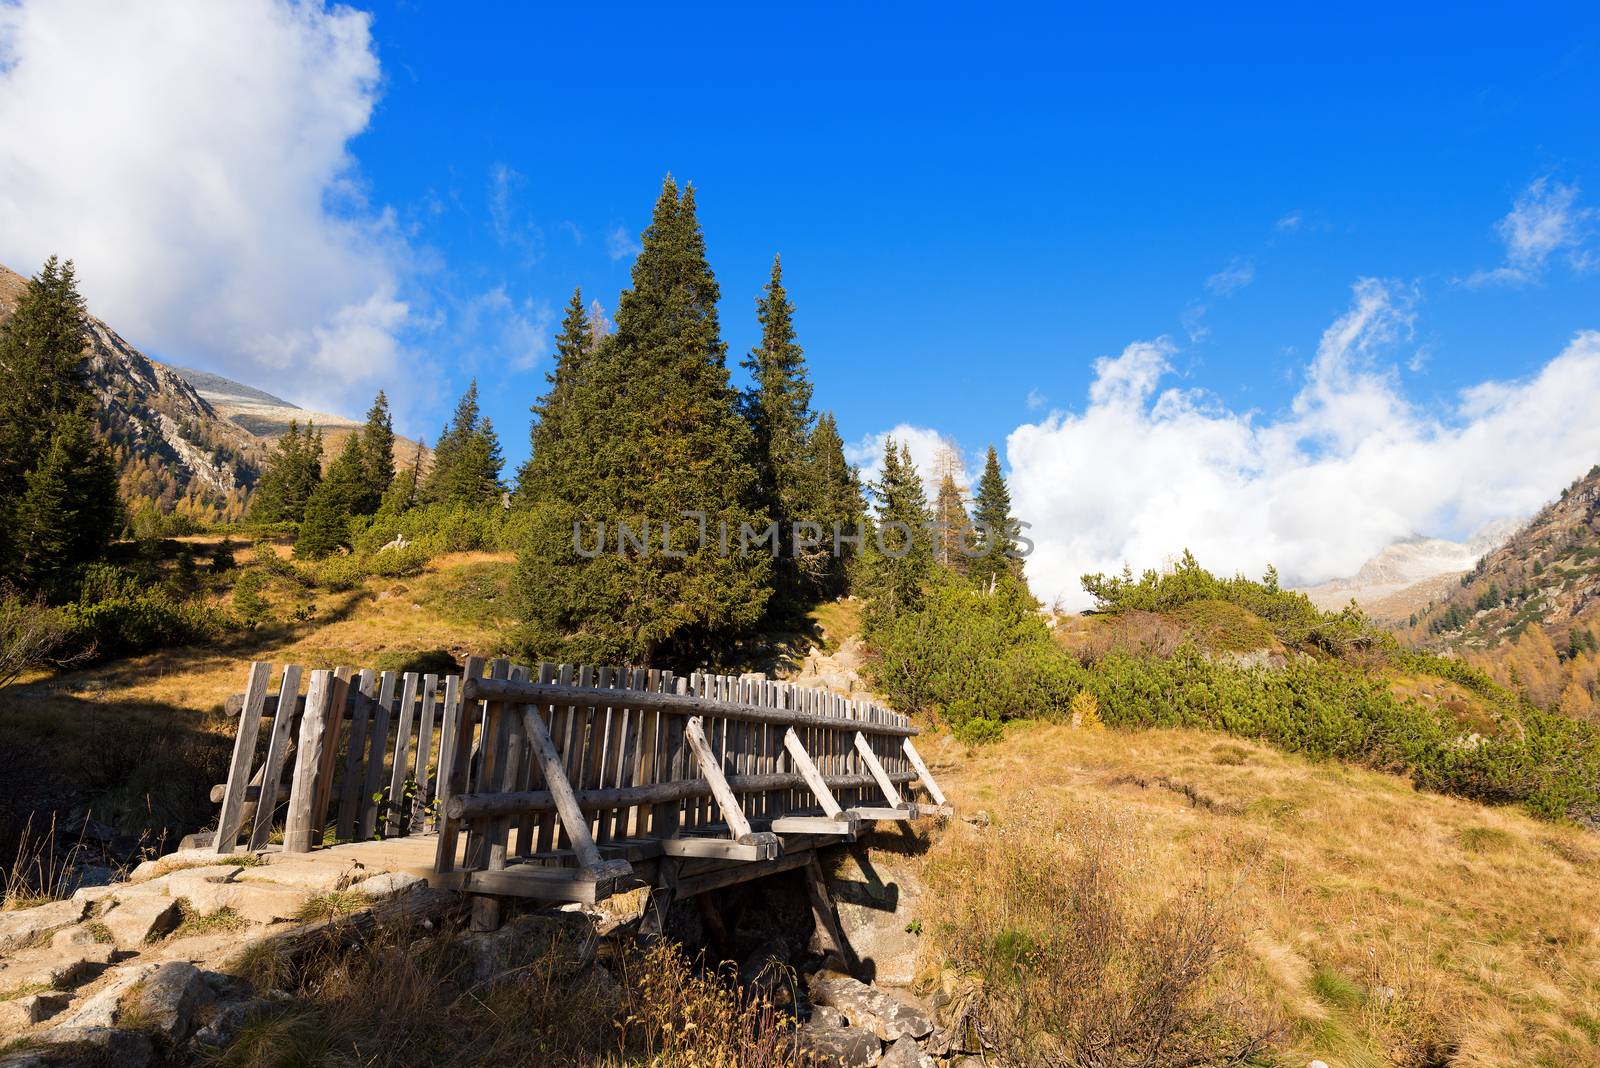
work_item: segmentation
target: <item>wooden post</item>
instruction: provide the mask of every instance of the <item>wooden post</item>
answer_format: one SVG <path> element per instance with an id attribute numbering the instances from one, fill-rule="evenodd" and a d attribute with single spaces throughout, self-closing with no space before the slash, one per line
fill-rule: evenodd
<path id="1" fill-rule="evenodd" d="M 855 735 L 855 746 L 865 765 L 892 808 L 902 807 L 902 801 L 898 791 L 880 763 L 863 733 L 858 730 Z"/>
<path id="2" fill-rule="evenodd" d="M 268 843 L 282 782 L 282 777 L 296 716 L 294 711 L 302 669 L 297 665 L 287 665 L 284 670 L 280 685 L 277 709 L 275 713 L 262 772 L 261 790 L 248 847 L 254 850 L 263 849 Z"/>
<path id="3" fill-rule="evenodd" d="M 410 768 L 410 746 L 419 677 L 415 672 L 406 672 L 403 677 L 402 693 L 390 782 L 388 790 L 388 812 L 384 830 L 385 835 L 391 837 L 399 835 L 403 827 L 411 828 L 410 813 L 401 811 L 408 803 L 405 793 L 405 784 Z"/>
<path id="4" fill-rule="evenodd" d="M 370 669 L 361 669 L 358 674 L 357 691 L 359 698 L 351 702 L 351 728 L 344 765 L 335 835 L 341 840 L 352 841 L 357 838 L 358 815 L 365 783 L 367 735 L 374 711 L 373 704 L 376 673 Z"/>
<path id="5" fill-rule="evenodd" d="M 946 807 L 947 801 L 940 788 L 933 778 L 929 770 L 908 736 L 902 742 L 903 751 L 917 773 L 922 784 L 937 805 Z"/>
<path id="6" fill-rule="evenodd" d="M 688 717 L 685 732 L 686 737 L 697 758 L 702 775 L 708 782 L 715 800 L 730 831 L 730 837 L 737 841 L 747 841 L 751 834 L 751 827 L 743 811 L 738 798 L 730 788 L 715 754 L 707 742 L 700 716 Z"/>
<path id="7" fill-rule="evenodd" d="M 286 853 L 308 852 L 321 837 L 321 825 L 314 826 L 314 811 L 320 790 L 319 780 L 323 763 L 323 748 L 328 734 L 327 723 L 335 687 L 333 674 L 326 670 L 312 671 L 304 713 L 302 717 L 283 848 Z"/>
<path id="8" fill-rule="evenodd" d="M 844 816 L 841 808 L 792 727 L 788 728 L 784 736 L 783 744 L 790 758 L 821 806 L 826 816 L 833 819 L 840 819 Z"/>
<path id="9" fill-rule="evenodd" d="M 824 876 L 814 851 L 805 865 L 807 889 L 814 920 L 818 930 L 832 946 L 845 972 L 855 977 L 860 969 L 860 961 L 845 935 L 833 907 Z"/>
<path id="10" fill-rule="evenodd" d="M 461 691 L 462 677 L 450 676 L 446 678 L 446 706 L 443 719 L 440 760 L 438 770 L 439 836 L 435 871 L 445 873 L 454 870 L 460 820 L 449 819 L 446 813 L 449 800 L 464 784 L 464 776 L 459 773 L 469 754 L 462 752 L 464 739 L 470 739 L 472 719 L 470 712 L 463 707 L 465 703 Z M 482 673 L 482 658 L 468 657 L 465 666 L 466 678 Z"/>
<path id="11" fill-rule="evenodd" d="M 237 730 L 230 768 L 215 840 L 216 851 L 221 854 L 232 853 L 236 847 L 242 816 L 242 812 L 271 671 L 271 663 L 255 662 L 250 667 L 244 701 Z"/>
<path id="12" fill-rule="evenodd" d="M 369 754 L 358 809 L 358 839 L 363 840 L 373 839 L 377 833 L 377 816 L 383 784 L 391 713 L 398 676 L 397 672 L 390 670 L 382 673 L 377 706 L 374 711 L 369 734 Z M 395 767 L 402 767 L 405 742 L 401 739 L 396 748 Z"/>

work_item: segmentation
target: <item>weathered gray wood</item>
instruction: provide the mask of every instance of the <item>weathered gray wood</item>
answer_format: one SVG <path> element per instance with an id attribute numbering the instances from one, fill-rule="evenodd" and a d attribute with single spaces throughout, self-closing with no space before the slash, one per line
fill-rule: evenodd
<path id="1" fill-rule="evenodd" d="M 241 822 L 245 791 L 248 785 L 261 721 L 261 711 L 266 699 L 271 670 L 271 663 L 259 662 L 252 664 L 249 670 L 245 699 L 237 728 L 227 784 L 215 839 L 217 852 L 223 854 L 232 853 L 236 847 Z"/>
<path id="2" fill-rule="evenodd" d="M 859 832 L 859 818 L 841 812 L 839 816 L 787 816 L 772 818 L 768 829 L 777 834 L 805 834 L 838 836 L 852 840 Z"/>
<path id="3" fill-rule="evenodd" d="M 663 710 L 680 716 L 724 717 L 738 720 L 859 730 L 865 733 L 901 737 L 916 734 L 916 728 L 902 723 L 868 724 L 834 714 L 823 714 L 763 708 L 693 696 L 686 693 L 652 692 L 636 694 L 632 699 L 638 707 Z M 556 684 L 522 683 L 477 679 L 465 683 L 468 699 L 498 698 L 534 702 L 544 701 L 574 705 L 605 700 L 605 695 L 594 690 Z"/>
<path id="4" fill-rule="evenodd" d="M 471 718 L 466 709 L 459 677 L 450 675 L 446 681 L 446 701 L 441 738 L 441 755 L 438 773 L 438 793 L 440 805 L 439 833 L 435 871 L 450 872 L 455 866 L 460 820 L 447 815 L 448 804 L 458 789 L 458 781 L 464 785 L 464 766 L 467 756 L 463 751 L 463 738 L 471 733 Z M 468 657 L 463 674 L 468 678 L 482 670 L 483 659 Z"/>
<path id="5" fill-rule="evenodd" d="M 437 819 L 429 815 L 428 810 L 437 797 L 437 775 L 431 771 L 430 761 L 433 753 L 433 740 L 438 676 L 429 672 L 423 676 L 421 714 L 418 730 L 417 750 L 413 774 L 417 784 L 416 804 L 417 808 L 413 818 L 413 825 L 420 829 L 437 824 Z"/>
<path id="6" fill-rule="evenodd" d="M 610 897 L 620 876 L 610 875 L 599 877 L 571 868 L 540 867 L 523 863 L 502 870 L 467 871 L 457 874 L 459 888 L 473 894 L 484 895 L 511 896 L 530 899 L 593 904 Z"/>
<path id="7" fill-rule="evenodd" d="M 376 835 L 379 801 L 384 784 L 390 725 L 398 673 L 392 670 L 382 673 L 378 691 L 377 703 L 369 729 L 369 752 L 361 794 L 358 803 L 358 822 L 357 835 L 359 840 L 370 840 Z M 403 741 L 394 761 L 396 767 L 403 767 Z"/>
<path id="8" fill-rule="evenodd" d="M 827 816 L 837 818 L 843 810 L 834 797 L 823 777 L 800 741 L 794 729 L 786 728 L 783 741 L 784 747 L 795 767 Z"/>
<path id="9" fill-rule="evenodd" d="M 898 790 L 878 759 L 871 746 L 862 732 L 858 731 L 855 735 L 855 747 L 863 762 L 891 807 L 898 808 L 902 803 Z"/>
<path id="10" fill-rule="evenodd" d="M 322 772 L 323 750 L 328 734 L 326 728 L 330 715 L 336 680 L 330 671 L 320 670 L 312 672 L 304 712 L 302 716 L 283 847 L 285 853 L 308 852 L 321 838 L 321 825 L 314 823 L 314 810 L 320 790 L 319 778 Z"/>
<path id="11" fill-rule="evenodd" d="M 525 727 L 534 756 L 540 765 L 548 791 L 553 797 L 557 812 L 583 869 L 598 878 L 619 877 L 631 870 L 626 861 L 607 861 L 603 859 L 589 833 L 587 821 L 578 805 L 548 730 L 542 718 L 531 708 L 524 712 Z"/>
<path id="12" fill-rule="evenodd" d="M 512 714 L 503 701 L 492 701 L 487 704 L 482 740 L 483 754 L 480 788 L 511 792 L 520 765 L 521 743 L 520 731 L 512 731 L 512 720 L 522 718 Z M 489 819 L 473 837 L 473 848 L 469 848 L 467 868 L 497 871 L 506 868 L 509 817 L 501 816 Z M 470 926 L 473 931 L 485 932 L 497 930 L 500 925 L 501 913 L 499 900 L 491 895 L 477 895 L 472 902 Z M 510 666 L 506 659 L 496 659 L 490 664 L 491 677 L 498 679 L 508 679 Z"/>
<path id="13" fill-rule="evenodd" d="M 387 794 L 388 810 L 384 831 L 387 837 L 399 836 L 404 827 L 412 826 L 411 813 L 403 811 L 408 804 L 406 785 L 411 768 L 411 742 L 419 677 L 416 672 L 406 672 L 403 677 L 391 776 Z"/>
<path id="14" fill-rule="evenodd" d="M 354 710 L 344 764 L 336 829 L 337 838 L 345 842 L 356 838 L 357 820 L 365 778 L 367 737 L 375 709 L 372 704 L 360 700 L 353 702 Z M 376 674 L 372 669 L 361 669 L 357 675 L 356 691 L 361 697 L 374 698 Z"/>
<path id="15" fill-rule="evenodd" d="M 701 717 L 688 717 L 685 732 L 688 742 L 698 760 L 701 773 L 708 783 L 724 820 L 728 824 L 732 838 L 736 841 L 746 841 L 752 833 L 750 826 L 737 797 L 728 785 L 717 757 L 707 742 Z"/>
<path id="16" fill-rule="evenodd" d="M 860 961 L 844 932 L 833 906 L 824 875 L 814 852 L 809 855 L 805 868 L 808 896 L 817 930 L 825 934 L 846 973 L 855 976 L 860 972 Z"/>
<path id="17" fill-rule="evenodd" d="M 759 862 L 740 864 L 703 874 L 678 879 L 674 888 L 677 897 L 684 898 L 789 870 L 804 866 L 812 854 L 810 850 L 794 853 L 785 853 L 771 860 Z M 669 862 L 663 861 L 661 866 L 666 867 Z"/>
<path id="18" fill-rule="evenodd" d="M 863 821 L 907 821 L 917 819 L 920 813 L 918 807 L 915 803 L 892 808 L 886 807 L 858 806 L 845 811 L 849 814 Z"/>
<path id="19" fill-rule="evenodd" d="M 948 803 L 943 793 L 909 737 L 902 740 L 902 749 L 906 757 L 917 772 L 921 784 L 938 806 L 947 806 Z"/>
<path id="20" fill-rule="evenodd" d="M 262 769 L 261 788 L 249 842 L 249 849 L 256 850 L 266 847 L 270 838 L 274 816 L 281 790 L 283 772 L 292 739 L 291 730 L 297 715 L 274 717 Z M 289 665 L 284 668 L 278 700 L 280 707 L 294 705 L 302 673 L 301 666 Z"/>
<path id="21" fill-rule="evenodd" d="M 702 858 L 749 862 L 770 860 L 782 852 L 781 842 L 774 832 L 749 832 L 743 841 L 697 836 L 659 839 L 663 855 L 684 858 Z"/>

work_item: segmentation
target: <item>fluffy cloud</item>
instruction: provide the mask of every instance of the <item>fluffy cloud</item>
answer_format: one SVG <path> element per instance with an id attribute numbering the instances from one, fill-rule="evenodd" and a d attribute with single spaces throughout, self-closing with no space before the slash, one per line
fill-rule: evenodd
<path id="1" fill-rule="evenodd" d="M 1590 265 L 1590 257 L 1582 249 L 1594 211 L 1577 207 L 1578 187 L 1545 176 L 1534 180 L 1516 200 L 1511 211 L 1498 223 L 1496 229 L 1506 248 L 1506 263 L 1496 268 L 1476 272 L 1465 280 L 1468 286 L 1503 284 L 1518 285 L 1536 281 L 1543 272 L 1550 256 L 1566 249 L 1573 266 L 1580 268 Z"/>
<path id="2" fill-rule="evenodd" d="M 1255 278 L 1255 266 L 1250 260 L 1234 259 L 1225 267 L 1208 278 L 1206 284 L 1207 291 L 1220 296 L 1228 296 L 1250 285 Z"/>
<path id="3" fill-rule="evenodd" d="M 611 228 L 607 235 L 607 251 L 610 258 L 613 262 L 634 258 L 642 251 L 642 247 L 629 231 L 619 224 Z"/>
<path id="4" fill-rule="evenodd" d="M 930 501 L 937 495 L 941 465 L 947 457 L 952 457 L 960 465 L 955 474 L 958 482 L 970 488 L 975 485 L 972 459 L 966 456 L 957 442 L 936 430 L 902 423 L 890 430 L 867 436 L 845 447 L 846 458 L 859 468 L 864 482 L 871 482 L 880 478 L 886 438 L 891 438 L 899 445 L 909 447 L 913 463 L 922 479 Z"/>
<path id="5" fill-rule="evenodd" d="M 1425 411 L 1406 399 L 1396 371 L 1379 357 L 1410 337 L 1416 294 L 1403 284 L 1366 279 L 1355 284 L 1351 308 L 1326 330 L 1290 408 L 1272 418 L 1232 411 L 1202 391 L 1163 387 L 1176 346 L 1166 338 L 1131 344 L 1119 355 L 1098 361 L 1087 408 L 1019 427 L 1007 439 L 1010 481 L 1016 514 L 1029 523 L 1036 550 L 1026 566 L 1037 593 L 1078 608 L 1087 605 L 1078 580 L 1086 572 L 1160 566 L 1187 547 L 1212 569 L 1257 573 L 1274 563 L 1290 582 L 1311 583 L 1351 573 L 1387 543 L 1413 533 L 1463 536 L 1507 517 L 1527 516 L 1600 458 L 1600 425 L 1593 408 L 1600 391 L 1600 332 L 1583 332 L 1529 380 L 1483 383 L 1461 393 L 1446 411 Z"/>
<path id="6" fill-rule="evenodd" d="M 170 360 L 212 367 L 306 400 L 358 384 L 396 383 L 400 333 L 413 316 L 401 289 L 410 254 L 388 213 L 366 204 L 347 143 L 367 127 L 380 85 L 367 14 L 314 2 L 173 0 L 159 4 L 106 4 L 81 0 L 0 4 L 0 261 L 28 274 L 51 252 L 75 259 L 90 308 L 135 342 Z"/>

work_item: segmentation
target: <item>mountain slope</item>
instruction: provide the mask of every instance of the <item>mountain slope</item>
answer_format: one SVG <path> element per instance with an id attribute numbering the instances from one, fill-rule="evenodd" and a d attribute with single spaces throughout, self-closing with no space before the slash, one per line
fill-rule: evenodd
<path id="1" fill-rule="evenodd" d="M 1354 576 L 1329 581 L 1303 590 L 1316 607 L 1336 612 L 1353 599 L 1372 617 L 1383 622 L 1401 621 L 1442 595 L 1451 580 L 1472 568 L 1483 555 L 1505 541 L 1522 523 L 1512 521 L 1490 525 L 1465 543 L 1413 535 L 1390 544 L 1366 562 Z"/>
<path id="2" fill-rule="evenodd" d="M 1537 703 L 1586 718 L 1600 712 L 1600 640 L 1600 467 L 1598 463 L 1507 541 L 1485 556 L 1444 595 L 1409 620 L 1403 636 L 1416 643 L 1459 651 L 1506 684 L 1520 690 Z"/>
<path id="3" fill-rule="evenodd" d="M 118 460 L 123 496 L 131 501 L 153 501 L 162 512 L 179 511 L 204 519 L 232 519 L 241 515 L 246 495 L 256 479 L 262 452 L 260 441 L 223 417 L 187 382 L 169 368 L 146 357 L 102 321 L 91 315 L 86 353 L 89 381 L 100 402 L 99 423 Z M 7 319 L 25 290 L 27 279 L 0 265 L 0 323 Z"/>

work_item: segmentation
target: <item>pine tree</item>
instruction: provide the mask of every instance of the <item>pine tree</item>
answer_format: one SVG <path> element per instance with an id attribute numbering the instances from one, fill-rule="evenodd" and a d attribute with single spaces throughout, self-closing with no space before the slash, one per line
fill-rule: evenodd
<path id="1" fill-rule="evenodd" d="M 771 557 L 738 551 L 741 527 L 765 532 L 769 519 L 759 505 L 750 429 L 741 416 L 729 378 L 717 314 L 718 287 L 706 257 L 692 186 L 682 192 L 667 178 L 616 313 L 616 330 L 596 351 L 575 395 L 562 412 L 564 455 L 548 488 L 541 484 L 533 530 L 519 570 L 527 642 L 532 653 L 643 661 L 697 656 L 752 627 L 761 618 L 770 592 Z M 604 522 L 612 550 L 588 559 L 574 549 L 574 525 L 592 534 Z M 647 529 L 652 549 L 646 553 L 616 551 L 619 522 L 636 532 Z M 663 524 L 671 524 L 672 555 L 662 551 Z M 719 552 L 719 528 L 729 531 L 730 552 Z M 699 523 L 684 512 L 704 515 L 707 535 L 702 544 Z"/>
<path id="2" fill-rule="evenodd" d="M 932 565 L 931 518 L 921 480 L 906 446 L 897 447 L 892 438 L 886 440 L 882 474 L 871 487 L 877 506 L 873 535 L 868 538 L 862 562 L 862 591 L 868 601 L 868 623 L 870 627 L 919 606 Z"/>
<path id="3" fill-rule="evenodd" d="M 582 382 L 586 364 L 598 349 L 590 315 L 585 312 L 580 288 L 575 289 L 555 342 L 555 366 L 545 377 L 550 388 L 529 408 L 534 416 L 530 429 L 530 456 L 517 473 L 516 503 L 521 506 L 547 495 L 561 482 L 560 467 L 574 439 L 563 436 L 562 416 L 569 407 Z"/>
<path id="4" fill-rule="evenodd" d="M 814 521 L 814 483 L 807 470 L 809 438 L 815 418 L 810 406 L 812 391 L 802 349 L 797 343 L 793 321 L 794 307 L 783 286 L 781 259 L 775 256 L 769 281 L 757 305 L 763 338 L 741 365 L 750 372 L 754 385 L 744 396 L 744 409 L 753 431 L 761 502 L 771 517 L 778 522 L 782 540 L 775 576 L 776 604 L 791 609 L 815 592 L 805 580 L 805 570 L 795 557 L 794 524 L 798 521 Z"/>
<path id="5" fill-rule="evenodd" d="M 293 550 L 295 557 L 315 560 L 325 558 L 350 542 L 348 507 L 338 482 L 330 480 L 322 482 L 311 495 L 305 509 Z"/>
<path id="6" fill-rule="evenodd" d="M 822 529 L 823 545 L 799 557 L 801 570 L 819 597 L 835 597 L 846 591 L 849 568 L 856 556 L 855 544 L 848 539 L 864 530 L 864 507 L 858 471 L 846 459 L 842 440 L 832 412 L 823 412 L 808 439 L 806 471 L 808 480 L 809 517 Z"/>
<path id="7" fill-rule="evenodd" d="M 394 434 L 391 415 L 385 393 L 380 390 L 367 414 L 365 424 L 360 432 L 360 457 L 362 469 L 359 488 L 349 504 L 353 515 L 371 515 L 377 511 L 394 477 Z"/>
<path id="8" fill-rule="evenodd" d="M 417 502 L 418 487 L 421 481 L 425 445 L 420 439 L 416 445 L 411 464 L 396 475 L 384 497 L 379 510 L 383 515 L 400 515 L 414 507 Z"/>
<path id="9" fill-rule="evenodd" d="M 100 557 L 120 522 L 119 478 L 112 453 L 96 432 L 94 417 L 96 402 L 86 377 L 83 354 L 88 323 L 71 261 L 61 265 L 53 255 L 30 281 L 13 314 L 0 329 L 0 489 L 0 573 L 14 574 L 23 584 L 60 593 L 74 568 Z"/>
<path id="10" fill-rule="evenodd" d="M 67 591 L 67 581 L 77 568 L 102 557 L 120 520 L 120 504 L 117 492 L 117 472 L 109 453 L 96 436 L 93 425 L 85 414 L 74 412 L 58 419 L 45 453 L 26 476 L 26 488 L 14 506 L 13 573 L 25 588 L 47 591 L 59 595 Z"/>
<path id="11" fill-rule="evenodd" d="M 503 459 L 497 437 L 489 419 L 480 416 L 477 384 L 475 378 L 459 401 L 453 417 L 443 430 L 436 444 L 432 469 L 420 488 L 419 499 L 424 503 L 446 502 L 476 506 L 497 503 L 503 491 L 500 481 Z"/>
<path id="12" fill-rule="evenodd" d="M 977 536 L 976 557 L 970 561 L 968 571 L 973 580 L 984 586 L 992 586 L 997 576 L 1008 574 L 1017 577 L 1021 575 L 1020 561 L 1015 558 L 1016 540 L 1016 522 L 1011 513 L 1010 495 L 1001 471 L 996 450 L 990 445 L 976 496 L 973 518 Z"/>
<path id="13" fill-rule="evenodd" d="M 291 420 L 288 429 L 276 442 L 264 466 L 251 499 L 250 518 L 255 523 L 299 523 L 304 516 L 308 500 L 322 480 L 323 441 L 320 431 L 310 422 L 303 432 L 295 420 Z"/>

